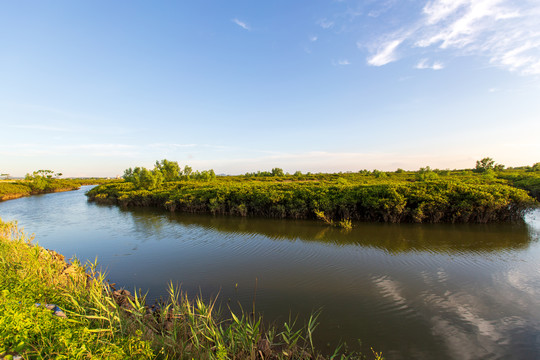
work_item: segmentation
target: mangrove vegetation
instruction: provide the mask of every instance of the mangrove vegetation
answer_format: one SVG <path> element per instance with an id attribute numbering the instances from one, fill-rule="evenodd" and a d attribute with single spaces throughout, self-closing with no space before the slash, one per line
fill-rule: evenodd
<path id="1" fill-rule="evenodd" d="M 1 174 L 6 178 L 0 181 L 0 201 L 8 200 L 26 196 L 49 193 L 74 190 L 79 189 L 81 185 L 102 184 L 109 182 L 116 181 L 102 178 L 74 179 L 61 179 L 62 173 L 56 173 L 51 170 L 38 170 L 26 175 L 24 180 L 10 180 L 8 174 Z"/>
<path id="2" fill-rule="evenodd" d="M 405 171 L 401 169 L 391 172 L 361 170 L 355 173 L 316 174 L 296 172 L 292 175 L 284 173 L 282 169 L 275 168 L 270 172 L 248 173 L 242 176 L 216 176 L 213 170 L 194 172 L 187 166 L 183 169 L 175 162 L 166 160 L 158 161 L 152 171 L 142 167 L 126 169 L 123 182 L 101 185 L 87 192 L 88 200 L 100 203 L 115 204 L 126 207 L 141 206 L 161 207 L 171 211 L 299 219 L 320 219 L 330 224 L 341 224 L 345 227 L 350 227 L 352 221 L 435 223 L 442 222 L 466 222 L 483 223 L 521 220 L 526 211 L 537 206 L 538 191 L 540 175 L 538 163 L 528 168 L 506 169 L 488 157 L 477 162 L 475 169 L 455 170 L 444 170 L 432 169 L 428 166 L 415 171 Z"/>

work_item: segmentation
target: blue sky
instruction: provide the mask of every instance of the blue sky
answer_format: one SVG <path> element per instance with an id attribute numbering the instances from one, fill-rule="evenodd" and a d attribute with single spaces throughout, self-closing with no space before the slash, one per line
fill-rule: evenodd
<path id="1" fill-rule="evenodd" d="M 13 1 L 0 3 L 0 172 L 18 176 L 39 169 L 51 169 L 69 176 L 115 176 L 132 166 L 152 167 L 155 160 L 166 158 L 200 170 L 212 168 L 218 173 L 237 174 L 280 167 L 287 171 L 333 172 L 338 171 L 416 169 L 428 165 L 434 168 L 469 168 L 486 155 L 507 166 L 530 165 L 540 160 L 540 5 L 537 0 L 499 0 L 261 1 L 201 1 L 53 1 L 43 2 Z"/>

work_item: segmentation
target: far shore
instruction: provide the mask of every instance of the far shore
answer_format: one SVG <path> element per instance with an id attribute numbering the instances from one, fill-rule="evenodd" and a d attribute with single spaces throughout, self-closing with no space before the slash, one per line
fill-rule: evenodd
<path id="1" fill-rule="evenodd" d="M 10 193 L 0 196 L 0 202 L 3 201 L 11 200 L 34 195 L 40 195 L 50 193 L 64 192 L 68 191 L 72 191 L 80 189 L 80 187 L 75 187 L 77 188 L 66 188 L 56 189 L 49 191 L 35 191 L 28 194 L 29 193 Z"/>

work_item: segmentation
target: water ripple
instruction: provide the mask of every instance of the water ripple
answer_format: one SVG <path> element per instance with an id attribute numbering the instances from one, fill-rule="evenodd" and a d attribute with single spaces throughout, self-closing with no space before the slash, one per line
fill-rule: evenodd
<path id="1" fill-rule="evenodd" d="M 182 283 L 184 289 L 207 296 L 219 293 L 233 304 L 238 301 L 249 309 L 255 296 L 259 311 L 287 318 L 288 312 L 309 315 L 314 309 L 324 308 L 317 340 L 324 344 L 345 340 L 351 345 L 358 338 L 395 358 L 431 358 L 452 359 L 483 358 L 540 358 L 540 296 L 540 211 L 527 214 L 526 224 L 455 225 L 449 224 L 359 224 L 348 233 L 316 222 L 175 214 L 149 209 L 124 209 L 87 203 L 82 191 L 21 199 L 0 203 L 0 214 L 5 220 L 16 219 L 31 232 L 35 232 L 40 243 L 68 255 L 75 254 L 83 259 L 93 260 L 96 256 L 118 284 L 149 289 L 150 298 L 166 294 L 167 282 Z"/>

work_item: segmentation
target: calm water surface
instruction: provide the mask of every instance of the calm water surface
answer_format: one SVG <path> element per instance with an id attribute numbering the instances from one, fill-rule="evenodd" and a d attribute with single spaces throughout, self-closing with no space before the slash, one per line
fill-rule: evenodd
<path id="1" fill-rule="evenodd" d="M 353 348 L 359 349 L 358 339 L 363 340 L 361 350 L 368 352 L 370 347 L 383 352 L 387 359 L 540 359 L 540 211 L 531 213 L 523 224 L 459 225 L 359 224 L 350 232 L 334 229 L 317 222 L 225 217 L 171 213 L 146 209 L 127 210 L 87 203 L 83 188 L 78 191 L 30 197 L 0 203 L 0 217 L 4 220 L 16 220 L 29 233 L 35 233 L 38 244 L 69 256 L 75 255 L 82 261 L 98 259 L 112 281 L 131 289 L 138 288 L 148 292 L 149 300 L 165 296 L 168 281 L 178 284 L 191 295 L 202 294 L 206 299 L 218 294 L 224 306 L 240 304 L 249 310 L 255 295 L 257 311 L 263 313 L 267 320 L 286 321 L 291 313 L 298 316 L 301 323 L 314 310 L 323 309 L 316 335 L 320 349 L 332 348 L 340 341 L 345 341 Z"/>

